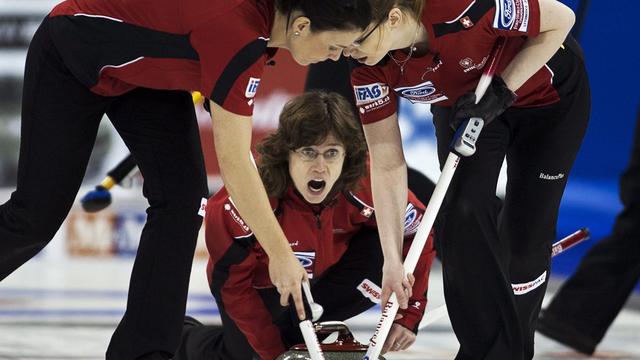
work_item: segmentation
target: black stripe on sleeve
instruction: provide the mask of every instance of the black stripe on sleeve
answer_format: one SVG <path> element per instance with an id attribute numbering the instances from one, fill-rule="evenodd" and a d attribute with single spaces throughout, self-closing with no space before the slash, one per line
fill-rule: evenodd
<path id="1" fill-rule="evenodd" d="M 266 40 L 262 39 L 256 39 L 245 46 L 230 60 L 217 81 L 209 99 L 222 106 L 238 77 L 251 66 L 265 53 L 267 46 Z"/>
<path id="2" fill-rule="evenodd" d="M 468 16 L 471 21 L 475 24 L 479 22 L 482 17 L 495 6 L 494 0 L 477 0 L 476 2 L 461 18 Z M 447 34 L 467 30 L 460 21 L 456 21 L 452 23 L 444 23 L 434 24 L 433 27 L 435 37 L 439 37 Z"/>
<path id="3" fill-rule="evenodd" d="M 353 194 L 349 191 L 344 191 L 343 194 L 344 197 L 354 206 L 360 211 L 361 211 L 364 209 L 364 205 L 359 201 L 357 200 Z"/>

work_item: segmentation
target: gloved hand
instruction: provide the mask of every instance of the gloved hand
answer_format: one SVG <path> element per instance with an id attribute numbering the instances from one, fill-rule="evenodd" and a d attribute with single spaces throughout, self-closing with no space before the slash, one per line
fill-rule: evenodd
<path id="1" fill-rule="evenodd" d="M 507 87 L 503 79 L 496 75 L 478 104 L 475 104 L 475 92 L 470 92 L 465 94 L 458 98 L 452 109 L 451 116 L 449 121 L 450 125 L 454 131 L 466 120 L 472 117 L 478 117 L 484 119 L 484 126 L 486 126 L 497 117 L 501 114 L 515 102 L 517 95 Z"/>

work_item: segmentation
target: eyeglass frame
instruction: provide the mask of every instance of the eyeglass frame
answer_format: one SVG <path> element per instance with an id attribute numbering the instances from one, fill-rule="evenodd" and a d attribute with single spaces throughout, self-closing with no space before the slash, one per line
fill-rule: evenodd
<path id="1" fill-rule="evenodd" d="M 346 156 L 346 151 L 343 149 L 332 148 L 327 150 L 323 152 L 320 152 L 310 147 L 304 147 L 292 150 L 292 151 L 296 153 L 302 161 L 307 162 L 312 162 L 316 160 L 321 154 L 326 162 L 331 163 L 337 161 L 341 158 Z M 304 154 L 303 151 L 308 149 L 312 150 L 314 155 L 311 158 Z M 339 153 L 333 158 L 327 158 L 327 153 L 332 151 L 336 151 Z"/>
<path id="2" fill-rule="evenodd" d="M 367 33 L 360 38 L 355 40 L 354 40 L 352 44 L 357 47 L 358 46 L 360 46 L 377 28 L 385 21 L 380 21 L 382 22 L 379 22 Z"/>

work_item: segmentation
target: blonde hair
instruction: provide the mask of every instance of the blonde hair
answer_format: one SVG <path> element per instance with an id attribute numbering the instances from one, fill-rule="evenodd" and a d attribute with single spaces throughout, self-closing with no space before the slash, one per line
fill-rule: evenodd
<path id="1" fill-rule="evenodd" d="M 424 0 L 371 0 L 372 10 L 372 21 L 377 24 L 386 21 L 388 14 L 392 8 L 396 7 L 409 12 L 412 15 L 419 20 L 421 16 L 424 6 Z"/>

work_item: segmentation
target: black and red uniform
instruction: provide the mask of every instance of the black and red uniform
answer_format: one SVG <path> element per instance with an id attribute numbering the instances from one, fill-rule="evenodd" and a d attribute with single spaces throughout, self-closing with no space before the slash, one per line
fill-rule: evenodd
<path id="1" fill-rule="evenodd" d="M 457 359 L 531 359 L 533 355 L 533 338 L 536 320 L 545 290 L 550 263 L 550 246 L 555 236 L 558 208 L 569 173 L 586 129 L 590 107 L 590 91 L 580 48 L 569 36 L 562 46 L 548 62 L 517 90 L 517 101 L 499 117 L 484 129 L 477 143 L 477 152 L 471 157 L 463 159 L 449 188 L 436 225 L 436 236 L 444 267 L 445 295 L 454 330 L 461 343 Z M 364 125 L 385 119 L 397 112 L 397 97 L 403 97 L 414 103 L 431 104 L 438 145 L 439 163 L 444 164 L 454 134 L 449 125 L 450 108 L 459 96 L 475 89 L 492 47 L 499 35 L 507 37 L 507 43 L 497 70 L 498 75 L 511 62 L 528 38 L 538 36 L 540 28 L 540 13 L 538 0 L 426 0 L 421 20 L 427 31 L 430 52 L 423 56 L 410 58 L 404 65 L 403 74 L 397 64 L 387 58 L 373 67 L 361 66 L 352 71 L 352 82 L 358 109 Z M 500 226 L 497 217 L 500 203 L 495 194 L 498 175 L 506 155 L 508 182 Z M 396 59 L 405 59 L 407 54 L 398 49 L 393 54 Z"/>
<path id="2" fill-rule="evenodd" d="M 150 205 L 131 279 L 126 313 L 114 334 L 107 351 L 106 359 L 129 360 L 154 352 L 173 353 L 178 346 L 184 315 L 188 282 L 197 235 L 202 219 L 197 214 L 201 199 L 207 196 L 206 177 L 195 113 L 189 91 L 198 90 L 231 113 L 250 115 L 264 65 L 273 53 L 267 45 L 274 14 L 273 0 L 156 0 L 67 0 L 55 7 L 36 32 L 28 50 L 24 79 L 20 157 L 16 190 L 9 201 L 0 207 L 0 279 L 4 278 L 46 246 L 60 226 L 72 205 L 82 180 L 101 118 L 107 115 L 131 152 L 145 179 L 144 194 Z"/>
<path id="3" fill-rule="evenodd" d="M 207 273 L 212 292 L 216 299 L 223 323 L 223 329 L 210 326 L 193 327 L 186 333 L 175 359 L 250 359 L 255 352 L 261 359 L 273 359 L 286 351 L 289 346 L 303 341 L 299 332 L 297 316 L 290 314 L 291 310 L 279 306 L 279 296 L 269 277 L 267 256 L 235 208 L 224 187 L 208 201 L 206 208 L 206 243 L 210 256 Z M 323 306 L 325 312 L 319 321 L 343 321 L 364 311 L 380 301 L 383 256 L 374 217 L 369 179 L 364 179 L 358 185 L 359 191 L 341 193 L 325 205 L 313 205 L 306 202 L 294 188 L 290 187 L 281 199 L 271 198 L 271 205 L 293 251 L 309 274 L 314 300 Z M 396 322 L 416 333 L 425 309 L 429 271 L 434 254 L 432 237 L 430 237 L 422 253 L 415 272 L 416 280 L 408 309 L 399 311 L 404 317 Z M 425 206 L 410 192 L 405 217 L 405 255 L 422 217 Z"/>

